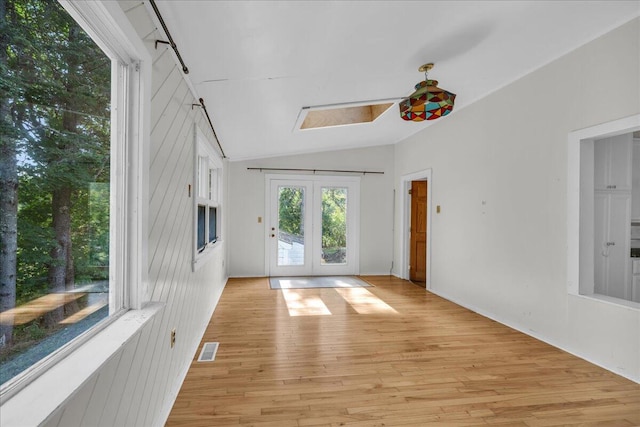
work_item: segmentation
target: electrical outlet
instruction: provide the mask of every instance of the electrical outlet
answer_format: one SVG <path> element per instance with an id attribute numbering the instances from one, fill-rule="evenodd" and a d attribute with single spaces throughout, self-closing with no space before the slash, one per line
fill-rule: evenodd
<path id="1" fill-rule="evenodd" d="M 175 345 L 176 339 L 176 330 L 175 328 L 171 330 L 170 335 L 170 345 L 172 349 Z"/>

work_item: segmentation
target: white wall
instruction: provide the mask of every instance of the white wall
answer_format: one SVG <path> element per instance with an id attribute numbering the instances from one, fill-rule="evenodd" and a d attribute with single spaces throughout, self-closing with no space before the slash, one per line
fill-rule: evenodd
<path id="1" fill-rule="evenodd" d="M 360 191 L 361 200 L 360 207 L 360 274 L 389 274 L 391 270 L 392 255 L 393 179 L 393 146 L 380 146 L 366 149 L 355 149 L 237 162 L 230 162 L 229 167 L 229 184 L 232 189 L 229 195 L 229 213 L 227 217 L 229 229 L 229 276 L 242 277 L 263 276 L 265 272 L 265 237 L 268 231 L 265 223 L 258 223 L 257 217 L 265 218 L 265 174 L 258 171 L 248 171 L 249 167 L 294 168 L 382 171 L 383 175 L 369 174 L 362 176 Z"/>
<path id="2" fill-rule="evenodd" d="M 429 168 L 433 170 L 433 205 L 441 205 L 442 211 L 432 217 L 432 251 L 431 266 L 432 290 L 445 297 L 640 382 L 640 311 L 567 295 L 567 139 L 570 131 L 640 113 L 640 20 L 635 20 L 528 75 L 480 101 L 445 118 L 396 146 L 395 157 L 396 188 L 402 175 Z M 395 245 L 399 250 L 401 241 L 396 232 Z M 399 261 L 396 249 L 396 266 Z"/>
<path id="3" fill-rule="evenodd" d="M 227 276 L 224 268 L 225 248 L 221 245 L 208 263 L 194 273 L 191 268 L 193 237 L 193 200 L 188 196 L 187 185 L 193 183 L 194 148 L 193 127 L 195 122 L 212 142 L 212 133 L 201 111 L 190 107 L 196 101 L 183 78 L 182 71 L 176 65 L 169 49 L 164 44 L 154 50 L 154 40 L 166 38 L 158 32 L 142 2 L 121 2 L 121 6 L 147 47 L 153 59 L 151 113 L 151 136 L 149 182 L 149 292 L 152 301 L 164 303 L 164 308 L 131 339 L 127 342 L 60 407 L 52 413 L 44 425 L 49 426 L 144 426 L 161 425 L 165 422 L 207 324 L 225 285 Z M 169 343 L 170 330 L 176 328 L 176 346 L 172 349 Z"/>

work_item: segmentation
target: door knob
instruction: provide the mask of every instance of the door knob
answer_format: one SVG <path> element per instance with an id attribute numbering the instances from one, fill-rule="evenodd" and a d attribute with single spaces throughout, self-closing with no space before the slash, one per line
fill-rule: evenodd
<path id="1" fill-rule="evenodd" d="M 275 234 L 271 234 L 272 239 L 274 236 L 275 238 Z"/>

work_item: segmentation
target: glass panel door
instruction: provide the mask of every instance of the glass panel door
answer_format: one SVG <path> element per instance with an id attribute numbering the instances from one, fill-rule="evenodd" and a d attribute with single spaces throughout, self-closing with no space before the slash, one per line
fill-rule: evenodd
<path id="1" fill-rule="evenodd" d="M 268 187 L 270 192 L 269 204 L 270 220 L 268 238 L 269 276 L 332 275 L 349 275 L 358 273 L 358 232 L 356 223 L 358 212 L 358 181 L 342 178 L 322 177 L 313 177 L 306 180 L 286 179 L 271 179 Z"/>
<path id="2" fill-rule="evenodd" d="M 321 180 L 314 182 L 314 215 L 315 213 L 313 275 L 351 275 L 359 273 L 358 260 L 358 232 L 357 228 L 358 202 L 358 182 L 335 177 L 334 179 Z"/>
<path id="3" fill-rule="evenodd" d="M 271 254 L 270 272 L 272 276 L 291 275 L 306 275 L 311 274 L 311 256 L 310 243 L 312 239 L 311 232 L 311 220 L 310 195 L 313 189 L 308 182 L 295 182 L 278 180 L 271 183 L 271 213 L 275 226 L 271 226 L 270 240 Z"/>
<path id="4" fill-rule="evenodd" d="M 306 196 L 304 187 L 278 186 L 278 256 L 277 260 L 278 266 L 297 266 L 304 265 L 305 245 L 305 224 L 304 217 Z"/>

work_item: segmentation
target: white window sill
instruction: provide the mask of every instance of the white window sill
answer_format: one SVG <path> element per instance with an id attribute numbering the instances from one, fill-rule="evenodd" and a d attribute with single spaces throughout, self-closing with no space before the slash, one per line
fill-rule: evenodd
<path id="1" fill-rule="evenodd" d="M 56 409 L 63 405 L 94 374 L 119 350 L 142 329 L 145 324 L 164 308 L 165 303 L 149 303 L 139 310 L 129 310 L 66 357 L 54 365 L 7 400 L 0 402 L 0 423 L 4 426 L 34 426 L 42 424 Z"/>
<path id="2" fill-rule="evenodd" d="M 592 294 L 588 295 L 578 294 L 572 292 L 569 294 L 581 298 L 593 300 L 616 306 L 633 310 L 640 311 L 640 303 L 619 298 L 617 298 L 599 294 Z"/>
<path id="3" fill-rule="evenodd" d="M 206 264 L 214 253 L 216 253 L 223 244 L 223 239 L 219 239 L 213 244 L 207 245 L 204 250 L 196 255 L 193 264 L 193 271 L 197 271 L 201 266 Z"/>

